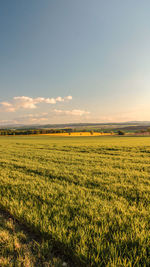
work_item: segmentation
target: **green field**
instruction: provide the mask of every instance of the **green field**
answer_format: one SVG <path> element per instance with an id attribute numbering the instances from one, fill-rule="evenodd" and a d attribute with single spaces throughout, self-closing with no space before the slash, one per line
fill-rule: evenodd
<path id="1" fill-rule="evenodd" d="M 150 266 L 150 260 L 148 256 L 150 241 L 149 237 L 150 199 L 150 137 L 53 137 L 47 136 L 25 137 L 0 137 L 0 201 L 1 209 L 9 212 L 18 222 L 36 235 L 45 243 L 45 260 L 49 251 L 52 250 L 58 255 L 66 260 L 69 266 Z"/>

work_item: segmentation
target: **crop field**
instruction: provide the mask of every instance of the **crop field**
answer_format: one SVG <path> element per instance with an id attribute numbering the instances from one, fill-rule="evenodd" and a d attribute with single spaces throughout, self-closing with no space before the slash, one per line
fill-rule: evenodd
<path id="1" fill-rule="evenodd" d="M 41 136 L 17 137 L 0 137 L 0 204 L 1 210 L 9 214 L 12 218 L 17 219 L 17 224 L 24 227 L 42 241 L 41 248 L 39 245 L 39 252 L 42 253 L 43 261 L 38 266 L 53 266 L 49 261 L 49 265 L 43 263 L 47 261 L 50 250 L 66 262 L 68 266 L 150 266 L 149 250 L 150 242 L 149 234 L 150 216 L 150 137 L 126 137 L 108 136 L 74 137 Z M 2 250 L 2 256 L 4 260 L 9 257 L 10 265 L 13 260 L 10 255 L 8 250 Z M 14 266 L 37 266 L 29 262 L 29 265 L 11 265 Z"/>
<path id="2" fill-rule="evenodd" d="M 42 134 L 40 135 L 45 135 L 49 136 L 47 135 L 54 136 L 58 136 L 56 137 L 63 136 L 83 136 L 81 137 L 85 136 L 87 137 L 88 136 L 92 136 L 90 135 L 97 136 L 105 136 L 112 135 L 112 133 L 107 133 L 97 132 L 93 132 L 91 135 L 91 132 L 72 132 L 68 133 L 54 133 L 46 134 Z"/>

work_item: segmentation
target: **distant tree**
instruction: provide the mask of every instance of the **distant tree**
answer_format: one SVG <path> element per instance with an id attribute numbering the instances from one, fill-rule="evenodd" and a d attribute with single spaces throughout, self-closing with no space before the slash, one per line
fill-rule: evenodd
<path id="1" fill-rule="evenodd" d="M 93 135 L 94 133 L 93 129 L 92 131 L 91 129 L 90 134 Z"/>
<path id="2" fill-rule="evenodd" d="M 125 135 L 125 132 L 121 130 L 119 130 L 118 133 L 118 135 Z"/>
<path id="3" fill-rule="evenodd" d="M 143 133 L 147 132 L 143 129 L 142 128 L 140 132 Z"/>
<path id="4" fill-rule="evenodd" d="M 147 127 L 147 132 L 150 132 L 150 126 L 148 129 Z"/>

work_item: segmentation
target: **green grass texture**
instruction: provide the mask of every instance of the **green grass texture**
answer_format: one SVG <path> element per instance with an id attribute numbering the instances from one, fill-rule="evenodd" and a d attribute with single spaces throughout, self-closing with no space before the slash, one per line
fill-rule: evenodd
<path id="1" fill-rule="evenodd" d="M 77 137 L 25 136 L 17 137 L 0 137 L 0 205 L 2 209 L 8 212 L 21 224 L 45 241 L 45 257 L 51 249 L 61 255 L 70 266 L 150 266 L 149 249 L 150 241 L 149 237 L 150 199 L 150 137 L 119 137 L 115 136 L 87 137 Z"/>

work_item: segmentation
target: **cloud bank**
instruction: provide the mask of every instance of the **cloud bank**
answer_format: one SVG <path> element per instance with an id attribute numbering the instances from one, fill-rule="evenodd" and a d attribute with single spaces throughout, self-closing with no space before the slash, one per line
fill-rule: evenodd
<path id="1" fill-rule="evenodd" d="M 56 123 L 81 121 L 89 119 L 90 112 L 83 109 L 70 108 L 70 104 L 67 103 L 72 100 L 72 96 L 68 96 L 64 97 L 59 96 L 55 98 L 51 98 L 39 97 L 34 98 L 26 96 L 17 96 L 13 97 L 10 101 L 6 101 L 0 102 L 0 112 L 2 115 L 0 119 L 0 125 L 15 124 L 33 124 Z M 59 104 L 60 102 L 62 109 L 58 108 L 52 108 L 54 104 Z M 63 106 L 67 106 L 66 108 Z"/>
<path id="2" fill-rule="evenodd" d="M 67 96 L 63 98 L 59 96 L 60 97 L 54 98 L 45 98 L 43 97 L 33 98 L 26 96 L 17 96 L 13 98 L 12 101 L 8 102 L 0 102 L 1 105 L 4 110 L 4 111 L 9 112 L 15 112 L 16 110 L 23 109 L 36 109 L 38 104 L 42 103 L 51 104 L 56 104 L 57 102 L 61 102 L 68 101 L 72 100 L 72 96 Z"/>

